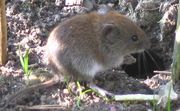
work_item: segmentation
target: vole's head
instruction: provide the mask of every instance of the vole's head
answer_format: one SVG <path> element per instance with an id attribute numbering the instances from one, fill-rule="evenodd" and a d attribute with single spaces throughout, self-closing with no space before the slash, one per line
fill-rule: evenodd
<path id="1" fill-rule="evenodd" d="M 100 33 L 102 33 L 102 44 L 105 44 L 102 46 L 110 52 L 118 52 L 114 54 L 122 54 L 126 55 L 132 53 L 143 51 L 144 49 L 148 49 L 150 47 L 150 43 L 145 34 L 140 28 L 129 19 L 126 17 L 116 12 L 112 11 L 113 12 L 108 12 L 107 14 L 101 15 L 103 16 L 101 29 Z"/>

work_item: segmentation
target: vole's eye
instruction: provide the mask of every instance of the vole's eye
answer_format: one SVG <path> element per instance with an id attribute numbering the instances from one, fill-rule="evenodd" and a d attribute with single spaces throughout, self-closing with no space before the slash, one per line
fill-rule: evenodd
<path id="1" fill-rule="evenodd" d="M 134 40 L 134 42 L 138 41 L 138 39 L 137 35 L 133 35 L 131 38 L 133 42 Z"/>

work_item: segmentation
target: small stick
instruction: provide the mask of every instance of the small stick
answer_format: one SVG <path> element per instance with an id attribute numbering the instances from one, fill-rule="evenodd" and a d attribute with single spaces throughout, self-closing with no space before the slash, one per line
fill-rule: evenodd
<path id="1" fill-rule="evenodd" d="M 159 104 L 163 107 L 165 107 L 169 97 L 172 100 L 177 100 L 179 98 L 177 94 L 175 92 L 172 86 L 172 81 L 171 81 L 169 82 L 165 85 L 162 85 L 160 89 L 158 94 L 151 95 L 141 94 L 136 94 L 120 95 L 115 95 L 114 97 L 115 101 L 135 100 L 148 101 L 156 100 L 158 101 L 158 105 Z"/>
<path id="2" fill-rule="evenodd" d="M 122 101 L 127 100 L 129 101 L 134 100 L 132 101 L 137 100 L 150 101 L 155 100 L 159 100 L 159 95 L 154 95 L 140 94 L 129 94 L 125 95 L 115 95 L 114 97 L 116 101 Z"/>
<path id="3" fill-rule="evenodd" d="M 39 105 L 29 106 L 19 105 L 17 106 L 16 107 L 16 108 L 20 108 L 26 110 L 41 110 L 54 109 L 58 109 L 61 110 L 59 109 L 64 110 L 66 109 L 67 111 L 67 107 L 64 107 L 60 105 Z"/>
<path id="4" fill-rule="evenodd" d="M 172 74 L 172 72 L 168 71 L 152 71 L 155 73 L 168 74 Z"/>

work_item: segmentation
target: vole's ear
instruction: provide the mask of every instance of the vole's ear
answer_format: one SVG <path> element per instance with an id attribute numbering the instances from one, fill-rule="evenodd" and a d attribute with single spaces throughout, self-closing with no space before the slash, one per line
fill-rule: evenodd
<path id="1" fill-rule="evenodd" d="M 83 0 L 83 6 L 86 8 L 87 12 L 90 12 L 96 9 L 97 9 L 98 5 L 96 4 L 95 0 Z"/>
<path id="2" fill-rule="evenodd" d="M 102 30 L 101 34 L 102 32 L 102 37 L 106 39 L 106 40 L 110 40 L 110 42 L 113 38 L 117 38 L 118 34 L 119 36 L 120 31 L 116 25 L 111 23 L 105 23 L 107 24 L 103 24 Z"/>

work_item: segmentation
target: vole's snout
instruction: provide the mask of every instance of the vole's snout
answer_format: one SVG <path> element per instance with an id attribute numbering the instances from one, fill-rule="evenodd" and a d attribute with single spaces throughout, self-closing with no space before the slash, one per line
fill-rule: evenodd
<path id="1" fill-rule="evenodd" d="M 145 50 L 150 49 L 151 45 L 150 40 L 146 38 L 144 38 L 140 43 L 139 41 L 139 45 L 138 49 L 139 47 L 138 52 L 143 52 Z"/>

